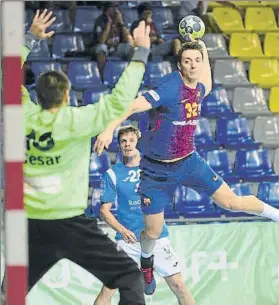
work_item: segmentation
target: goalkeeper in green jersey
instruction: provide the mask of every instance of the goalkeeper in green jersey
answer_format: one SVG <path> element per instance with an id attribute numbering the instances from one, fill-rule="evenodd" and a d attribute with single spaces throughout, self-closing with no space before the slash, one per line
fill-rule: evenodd
<path id="1" fill-rule="evenodd" d="M 150 48 L 149 27 L 142 21 L 133 34 L 135 46 L 134 56 L 117 83 L 111 94 L 101 97 L 98 103 L 79 108 L 69 107 L 71 85 L 69 80 L 64 73 L 57 71 L 46 72 L 38 78 L 36 89 L 39 105 L 33 104 L 26 88 L 22 87 L 22 93 L 24 112 L 24 130 L 26 138 L 26 156 L 24 166 L 24 201 L 28 219 L 29 239 L 29 289 L 31 289 L 44 273 L 60 259 L 66 258 L 76 263 L 94 275 L 109 288 L 120 288 L 120 305 L 140 305 L 145 304 L 141 276 L 136 264 L 122 251 L 118 251 L 114 243 L 98 228 L 96 219 L 89 219 L 84 216 L 84 211 L 87 204 L 89 178 L 88 172 L 90 156 L 91 138 L 103 131 L 111 121 L 123 116 L 136 96 L 143 78 Z M 52 12 L 45 11 L 41 13 L 37 11 L 30 29 L 26 34 L 22 57 L 22 65 L 33 47 L 42 39 L 50 38 L 55 32 L 46 33 L 46 29 L 53 23 Z"/>

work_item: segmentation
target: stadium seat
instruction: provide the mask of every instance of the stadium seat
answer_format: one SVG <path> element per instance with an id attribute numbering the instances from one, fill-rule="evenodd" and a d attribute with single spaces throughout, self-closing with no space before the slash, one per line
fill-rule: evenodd
<path id="1" fill-rule="evenodd" d="M 207 118 L 200 117 L 198 121 L 198 123 L 196 127 L 195 138 L 195 144 L 198 149 L 215 149 L 219 147 L 219 146 L 213 138 L 213 136 L 210 124 Z"/>
<path id="2" fill-rule="evenodd" d="M 202 39 L 205 43 L 206 44 L 208 53 L 210 58 L 214 59 L 221 58 L 225 58 L 229 57 L 227 50 L 226 43 L 223 34 L 205 34 Z"/>
<path id="3" fill-rule="evenodd" d="M 50 58 L 50 53 L 48 45 L 47 40 L 40 40 L 40 42 L 35 45 L 28 57 L 28 61 L 33 61 L 38 60 L 42 61 L 43 60 L 49 60 Z"/>
<path id="4" fill-rule="evenodd" d="M 56 19 L 52 25 L 50 26 L 48 30 L 51 31 L 55 31 L 55 33 L 64 32 L 71 32 L 72 30 L 72 25 L 69 16 L 69 11 L 67 10 L 55 10 L 52 15 L 56 17 Z"/>
<path id="5" fill-rule="evenodd" d="M 166 41 L 173 40 L 174 40 L 174 39 L 179 37 L 179 34 L 177 33 L 162 33 L 161 35 L 162 39 Z"/>
<path id="6" fill-rule="evenodd" d="M 274 155 L 274 161 L 273 165 L 274 163 L 274 168 L 275 174 L 279 176 L 279 149 L 276 149 Z"/>
<path id="7" fill-rule="evenodd" d="M 249 7 L 246 9 L 245 20 L 245 28 L 250 31 L 261 32 L 265 32 L 278 31 L 278 29 L 273 9 L 269 7 Z"/>
<path id="8" fill-rule="evenodd" d="M 165 75 L 171 73 L 172 71 L 171 63 L 167 61 L 162 61 L 164 62 L 148 62 L 145 75 L 144 78 L 144 85 L 148 87 L 152 87 L 156 86 L 157 82 Z"/>
<path id="9" fill-rule="evenodd" d="M 270 88 L 274 86 L 279 86 L 279 64 L 278 60 L 274 59 L 253 59 L 251 62 L 249 72 L 249 76 L 251 83 L 256 84 L 263 88 Z"/>
<path id="10" fill-rule="evenodd" d="M 133 22 L 138 20 L 138 17 L 137 10 L 133 8 L 125 7 L 121 7 L 120 10 L 122 13 L 124 21 L 127 27 L 130 29 L 130 28 L 133 23 Z"/>
<path id="11" fill-rule="evenodd" d="M 73 61 L 75 62 L 70 62 L 68 66 L 68 75 L 71 81 L 72 85 L 76 90 L 80 90 L 94 88 L 102 88 L 103 86 L 100 79 L 100 76 L 98 68 L 96 62 L 78 61 Z"/>
<path id="12" fill-rule="evenodd" d="M 260 149 L 258 150 L 239 150 L 236 152 L 235 167 L 235 173 L 241 177 L 245 181 L 257 182 L 268 181 L 277 181 L 278 177 L 274 173 L 267 149 Z"/>
<path id="13" fill-rule="evenodd" d="M 73 90 L 71 90 L 70 95 L 70 106 L 74 107 L 78 107 L 79 106 L 78 101 L 76 94 L 77 93 Z"/>
<path id="14" fill-rule="evenodd" d="M 106 86 L 113 87 L 116 83 L 121 75 L 128 64 L 126 61 L 107 61 L 104 71 L 104 83 Z"/>
<path id="15" fill-rule="evenodd" d="M 279 117 L 257 117 L 255 121 L 253 134 L 256 141 L 259 142 L 263 143 L 264 146 L 270 148 L 279 148 Z"/>
<path id="16" fill-rule="evenodd" d="M 53 42 L 52 53 L 52 57 L 55 59 L 60 59 L 64 57 L 66 52 L 69 51 L 85 51 L 83 39 L 81 35 L 66 35 L 60 34 L 56 35 L 55 36 Z M 72 60 L 74 59 L 70 58 L 72 59 L 67 58 L 65 59 Z M 80 57 L 79 60 L 81 60 Z"/>
<path id="17" fill-rule="evenodd" d="M 253 139 L 247 119 L 243 117 L 239 117 L 235 118 L 221 118 L 217 120 L 216 129 L 216 133 L 217 141 L 223 146 L 227 149 L 253 148 L 255 149 L 259 147 L 259 143 L 255 143 Z"/>
<path id="18" fill-rule="evenodd" d="M 38 100 L 37 95 L 35 90 L 30 90 L 29 92 L 32 103 L 33 102 L 36 104 L 38 104 Z"/>
<path id="19" fill-rule="evenodd" d="M 203 157 L 211 167 L 214 171 L 224 179 L 229 182 L 235 182 L 235 183 L 239 181 L 239 177 L 236 176 L 233 172 L 231 164 L 229 159 L 228 152 L 224 150 L 211 150 L 209 151 L 201 151 L 200 153 L 201 157 Z"/>
<path id="20" fill-rule="evenodd" d="M 91 33 L 93 32 L 93 28 L 96 20 L 102 13 L 102 11 L 96 8 L 83 6 L 85 7 L 77 7 L 76 11 L 75 20 L 74 31 L 76 32 Z"/>
<path id="21" fill-rule="evenodd" d="M 269 104 L 269 108 L 271 112 L 279 114 L 279 87 L 274 87 L 270 89 Z"/>
<path id="22" fill-rule="evenodd" d="M 185 218 L 213 218 L 220 217 L 221 214 L 219 210 L 217 210 L 213 204 L 212 200 L 205 194 L 203 193 L 199 194 L 194 190 L 190 188 L 186 188 L 186 193 L 184 205 L 179 207 L 181 208 L 179 212 L 183 214 Z"/>
<path id="23" fill-rule="evenodd" d="M 240 32 L 245 31 L 241 15 L 240 14 L 237 10 L 229 7 L 225 7 L 221 6 L 223 7 L 218 7 L 214 8 L 212 14 L 221 31 L 225 33 Z"/>
<path id="24" fill-rule="evenodd" d="M 231 56 L 236 57 L 243 61 L 248 61 L 254 58 L 259 58 L 264 56 L 262 49 L 261 42 L 259 37 L 258 34 L 254 33 L 232 33 L 230 40 L 229 48 L 229 52 Z"/>
<path id="25" fill-rule="evenodd" d="M 274 183 L 267 182 L 263 182 L 259 185 L 258 192 L 258 198 L 266 203 L 267 203 L 278 208 L 279 208 L 279 182 L 272 182 Z"/>
<path id="26" fill-rule="evenodd" d="M 233 100 L 232 102 L 233 108 L 236 113 L 240 113 L 248 117 L 255 117 L 261 115 L 271 115 L 271 113 L 268 108 L 266 98 L 265 98 L 263 90 L 261 88 L 253 87 L 237 87 L 234 91 Z"/>
<path id="27" fill-rule="evenodd" d="M 213 75 L 214 77 L 214 84 L 220 84 L 226 87 L 247 86 L 250 84 L 247 78 L 246 73 L 243 62 L 239 60 L 235 59 L 228 59 L 226 60 L 216 60 L 214 67 Z"/>
<path id="28" fill-rule="evenodd" d="M 156 25 L 161 25 L 159 26 L 163 29 L 174 28 L 174 20 L 171 8 L 163 7 L 156 7 L 156 9 L 154 9 L 152 13 L 152 17 Z"/>
<path id="29" fill-rule="evenodd" d="M 276 32 L 272 33 L 267 33 L 265 34 L 264 43 L 264 52 L 265 56 L 279 58 L 279 32 Z"/>
<path id="30" fill-rule="evenodd" d="M 215 118 L 220 117 L 228 117 L 235 116 L 235 115 L 230 104 L 227 94 L 227 90 L 224 88 L 220 86 L 214 86 L 211 91 L 203 100 L 201 110 L 201 115 L 205 117 L 211 117 Z"/>
<path id="31" fill-rule="evenodd" d="M 88 105 L 89 104 L 93 104 L 97 102 L 100 98 L 100 96 L 105 94 L 109 93 L 109 90 L 107 89 L 102 90 L 98 91 L 97 91 L 94 89 L 89 89 L 85 91 L 84 90 L 83 97 L 82 106 Z"/>
<path id="32" fill-rule="evenodd" d="M 111 167 L 111 164 L 108 156 L 104 151 L 99 157 L 96 153 L 92 153 L 90 159 L 89 174 L 90 186 L 96 187 L 100 187 L 100 182 L 104 173 Z"/>
<path id="33" fill-rule="evenodd" d="M 62 71 L 62 69 L 60 63 L 56 62 L 47 61 L 43 62 L 32 62 L 31 67 L 32 70 L 35 75 L 36 79 L 41 75 L 39 74 L 45 73 L 45 72 L 53 70 L 58 71 Z"/>
<path id="34" fill-rule="evenodd" d="M 28 31 L 29 28 L 31 24 L 31 20 L 32 21 L 34 16 L 34 12 L 31 10 L 27 9 L 26 11 L 25 9 L 25 22 L 24 26 L 25 28 L 25 32 Z"/>

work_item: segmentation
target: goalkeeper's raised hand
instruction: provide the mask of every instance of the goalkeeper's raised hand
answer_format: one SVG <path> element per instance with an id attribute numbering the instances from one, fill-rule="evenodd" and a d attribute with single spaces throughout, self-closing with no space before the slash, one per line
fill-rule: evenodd
<path id="1" fill-rule="evenodd" d="M 47 39 L 53 36 L 54 32 L 55 31 L 46 32 L 47 28 L 53 24 L 53 23 L 56 19 L 56 17 L 52 17 L 53 12 L 46 9 L 41 13 L 40 14 L 40 10 L 37 10 L 31 26 L 29 30 L 31 33 L 39 39 Z"/>

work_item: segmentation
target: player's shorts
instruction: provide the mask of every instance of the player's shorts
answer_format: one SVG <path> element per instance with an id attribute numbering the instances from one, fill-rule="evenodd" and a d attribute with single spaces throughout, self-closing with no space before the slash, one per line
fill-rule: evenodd
<path id="1" fill-rule="evenodd" d="M 153 253 L 154 253 L 154 269 L 159 276 L 164 277 L 170 276 L 182 272 L 180 264 L 170 243 L 169 238 L 165 237 L 166 238 L 161 238 L 157 240 Z M 127 255 L 135 261 L 138 265 L 140 269 L 141 246 L 139 242 L 133 244 L 127 243 L 123 240 L 117 241 L 117 246 L 127 253 Z"/>
<path id="2" fill-rule="evenodd" d="M 141 160 L 140 167 L 142 171 L 140 180 L 139 191 L 141 198 L 142 209 L 144 214 L 155 214 L 163 212 L 166 205 L 168 205 L 173 202 L 174 192 L 179 185 L 184 185 L 193 189 L 199 193 L 204 193 L 211 197 L 215 192 L 223 184 L 223 179 L 215 172 L 212 169 L 203 158 L 201 158 L 197 152 L 193 152 L 192 154 L 181 160 L 172 163 L 168 163 L 154 160 L 144 156 Z"/>

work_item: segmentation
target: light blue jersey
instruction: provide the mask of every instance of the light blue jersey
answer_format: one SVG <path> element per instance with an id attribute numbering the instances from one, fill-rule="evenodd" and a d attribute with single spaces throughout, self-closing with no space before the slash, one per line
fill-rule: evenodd
<path id="1" fill-rule="evenodd" d="M 133 167 L 127 167 L 122 162 L 115 165 L 105 173 L 101 185 L 101 204 L 109 203 L 113 203 L 117 202 L 117 219 L 122 225 L 135 234 L 138 240 L 140 233 L 144 228 L 143 214 L 141 208 L 141 199 L 138 190 L 140 171 L 139 166 Z M 167 237 L 168 235 L 168 229 L 165 223 L 160 238 Z M 121 233 L 117 233 L 115 238 L 118 240 L 122 239 Z"/>

